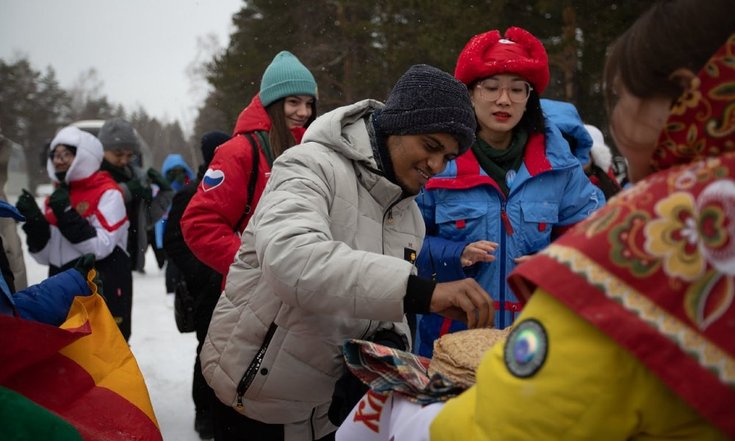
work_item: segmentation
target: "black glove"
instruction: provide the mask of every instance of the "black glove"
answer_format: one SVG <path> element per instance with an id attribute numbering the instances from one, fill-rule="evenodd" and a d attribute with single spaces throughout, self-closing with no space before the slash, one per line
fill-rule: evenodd
<path id="1" fill-rule="evenodd" d="M 45 220 L 45 218 L 32 194 L 28 190 L 24 189 L 18 199 L 16 207 L 25 218 L 27 222 L 37 222 L 41 220 Z"/>
<path id="2" fill-rule="evenodd" d="M 53 192 L 49 198 L 48 203 L 53 212 L 56 217 L 57 222 L 57 226 L 62 235 L 73 244 L 79 243 L 94 237 L 97 235 L 96 229 L 74 209 L 72 209 L 69 194 L 68 187 L 62 184 Z"/>
<path id="3" fill-rule="evenodd" d="M 16 208 L 23 214 L 26 219 L 26 223 L 22 226 L 26 234 L 26 240 L 29 251 L 33 253 L 40 251 L 46 246 L 50 237 L 50 228 L 46 219 L 37 204 L 32 194 L 24 188 L 16 204 Z"/>
<path id="4" fill-rule="evenodd" d="M 158 185 L 161 190 L 170 190 L 172 189 L 169 182 L 165 178 L 159 171 L 153 168 L 149 168 L 147 171 L 147 174 L 151 181 Z"/>
<path id="5" fill-rule="evenodd" d="M 94 266 L 95 262 L 95 258 L 94 254 L 88 253 L 78 258 L 73 267 L 76 270 L 86 279 L 88 273 Z"/>
<path id="6" fill-rule="evenodd" d="M 124 183 L 127 187 L 134 199 L 142 199 L 148 202 L 152 202 L 152 192 L 151 188 L 143 183 L 138 179 L 133 179 Z"/>
<path id="7" fill-rule="evenodd" d="M 65 185 L 61 185 L 53 192 L 49 198 L 48 204 L 56 216 L 58 218 L 62 216 L 64 212 L 71 208 L 71 203 L 68 190 Z"/>
<path id="8" fill-rule="evenodd" d="M 93 294 L 95 291 L 104 297 L 102 281 L 97 270 L 95 268 L 95 258 L 94 254 L 89 253 L 79 257 L 72 268 L 76 270 L 80 273 L 87 283 Z"/>

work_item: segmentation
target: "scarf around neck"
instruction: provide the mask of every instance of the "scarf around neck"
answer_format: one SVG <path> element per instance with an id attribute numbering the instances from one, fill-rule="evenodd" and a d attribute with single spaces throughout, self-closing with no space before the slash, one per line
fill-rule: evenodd
<path id="1" fill-rule="evenodd" d="M 510 192 L 507 176 L 510 171 L 517 172 L 523 161 L 525 147 L 528 139 L 528 135 L 523 129 L 518 129 L 513 132 L 511 141 L 509 145 L 506 149 L 498 149 L 493 147 L 478 136 L 472 147 L 472 150 L 482 168 L 499 186 L 506 197 Z"/>

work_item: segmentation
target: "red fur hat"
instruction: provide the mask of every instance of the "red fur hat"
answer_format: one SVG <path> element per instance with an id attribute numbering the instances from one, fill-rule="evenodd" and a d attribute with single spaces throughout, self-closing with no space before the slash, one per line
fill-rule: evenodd
<path id="1" fill-rule="evenodd" d="M 550 77 L 547 53 L 542 43 L 529 32 L 519 27 L 511 27 L 506 30 L 503 38 L 497 29 L 476 35 L 470 40 L 460 54 L 458 58 L 455 70 L 455 77 L 468 86 L 474 82 L 496 74 L 511 73 L 519 75 L 528 80 L 540 95 L 548 85 Z"/>

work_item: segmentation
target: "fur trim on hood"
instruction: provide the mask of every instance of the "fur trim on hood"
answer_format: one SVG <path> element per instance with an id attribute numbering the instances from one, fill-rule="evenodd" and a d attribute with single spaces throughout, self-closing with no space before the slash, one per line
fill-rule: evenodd
<path id="1" fill-rule="evenodd" d="M 74 126 L 68 126 L 61 129 L 52 140 L 50 144 L 49 153 L 54 151 L 55 147 L 61 144 L 68 146 L 76 147 L 76 153 L 73 161 L 66 173 L 64 180 L 67 184 L 74 181 L 84 179 L 90 176 L 99 169 L 103 158 L 103 147 L 100 141 L 93 135 Z M 52 182 L 59 183 L 52 160 L 49 156 L 47 160 L 47 172 Z"/>
<path id="2" fill-rule="evenodd" d="M 591 158 L 592 162 L 606 172 L 610 170 L 612 166 L 612 153 L 609 147 L 605 142 L 602 132 L 596 127 L 585 123 L 585 127 L 592 138 L 593 142 L 591 152 Z"/>

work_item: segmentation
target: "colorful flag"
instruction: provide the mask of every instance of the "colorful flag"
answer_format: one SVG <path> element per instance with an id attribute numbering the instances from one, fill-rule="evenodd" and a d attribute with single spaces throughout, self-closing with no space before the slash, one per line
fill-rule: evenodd
<path id="1" fill-rule="evenodd" d="M 102 297 L 98 294 L 75 298 L 65 322 L 59 328 L 37 322 L 9 316 L 0 316 L 0 385 L 24 396 L 44 408 L 58 415 L 77 429 L 85 441 L 108 441 L 123 440 L 158 441 L 162 439 L 144 380 L 134 357 L 113 319 Z M 6 412 L 0 420 L 13 417 Z"/>

